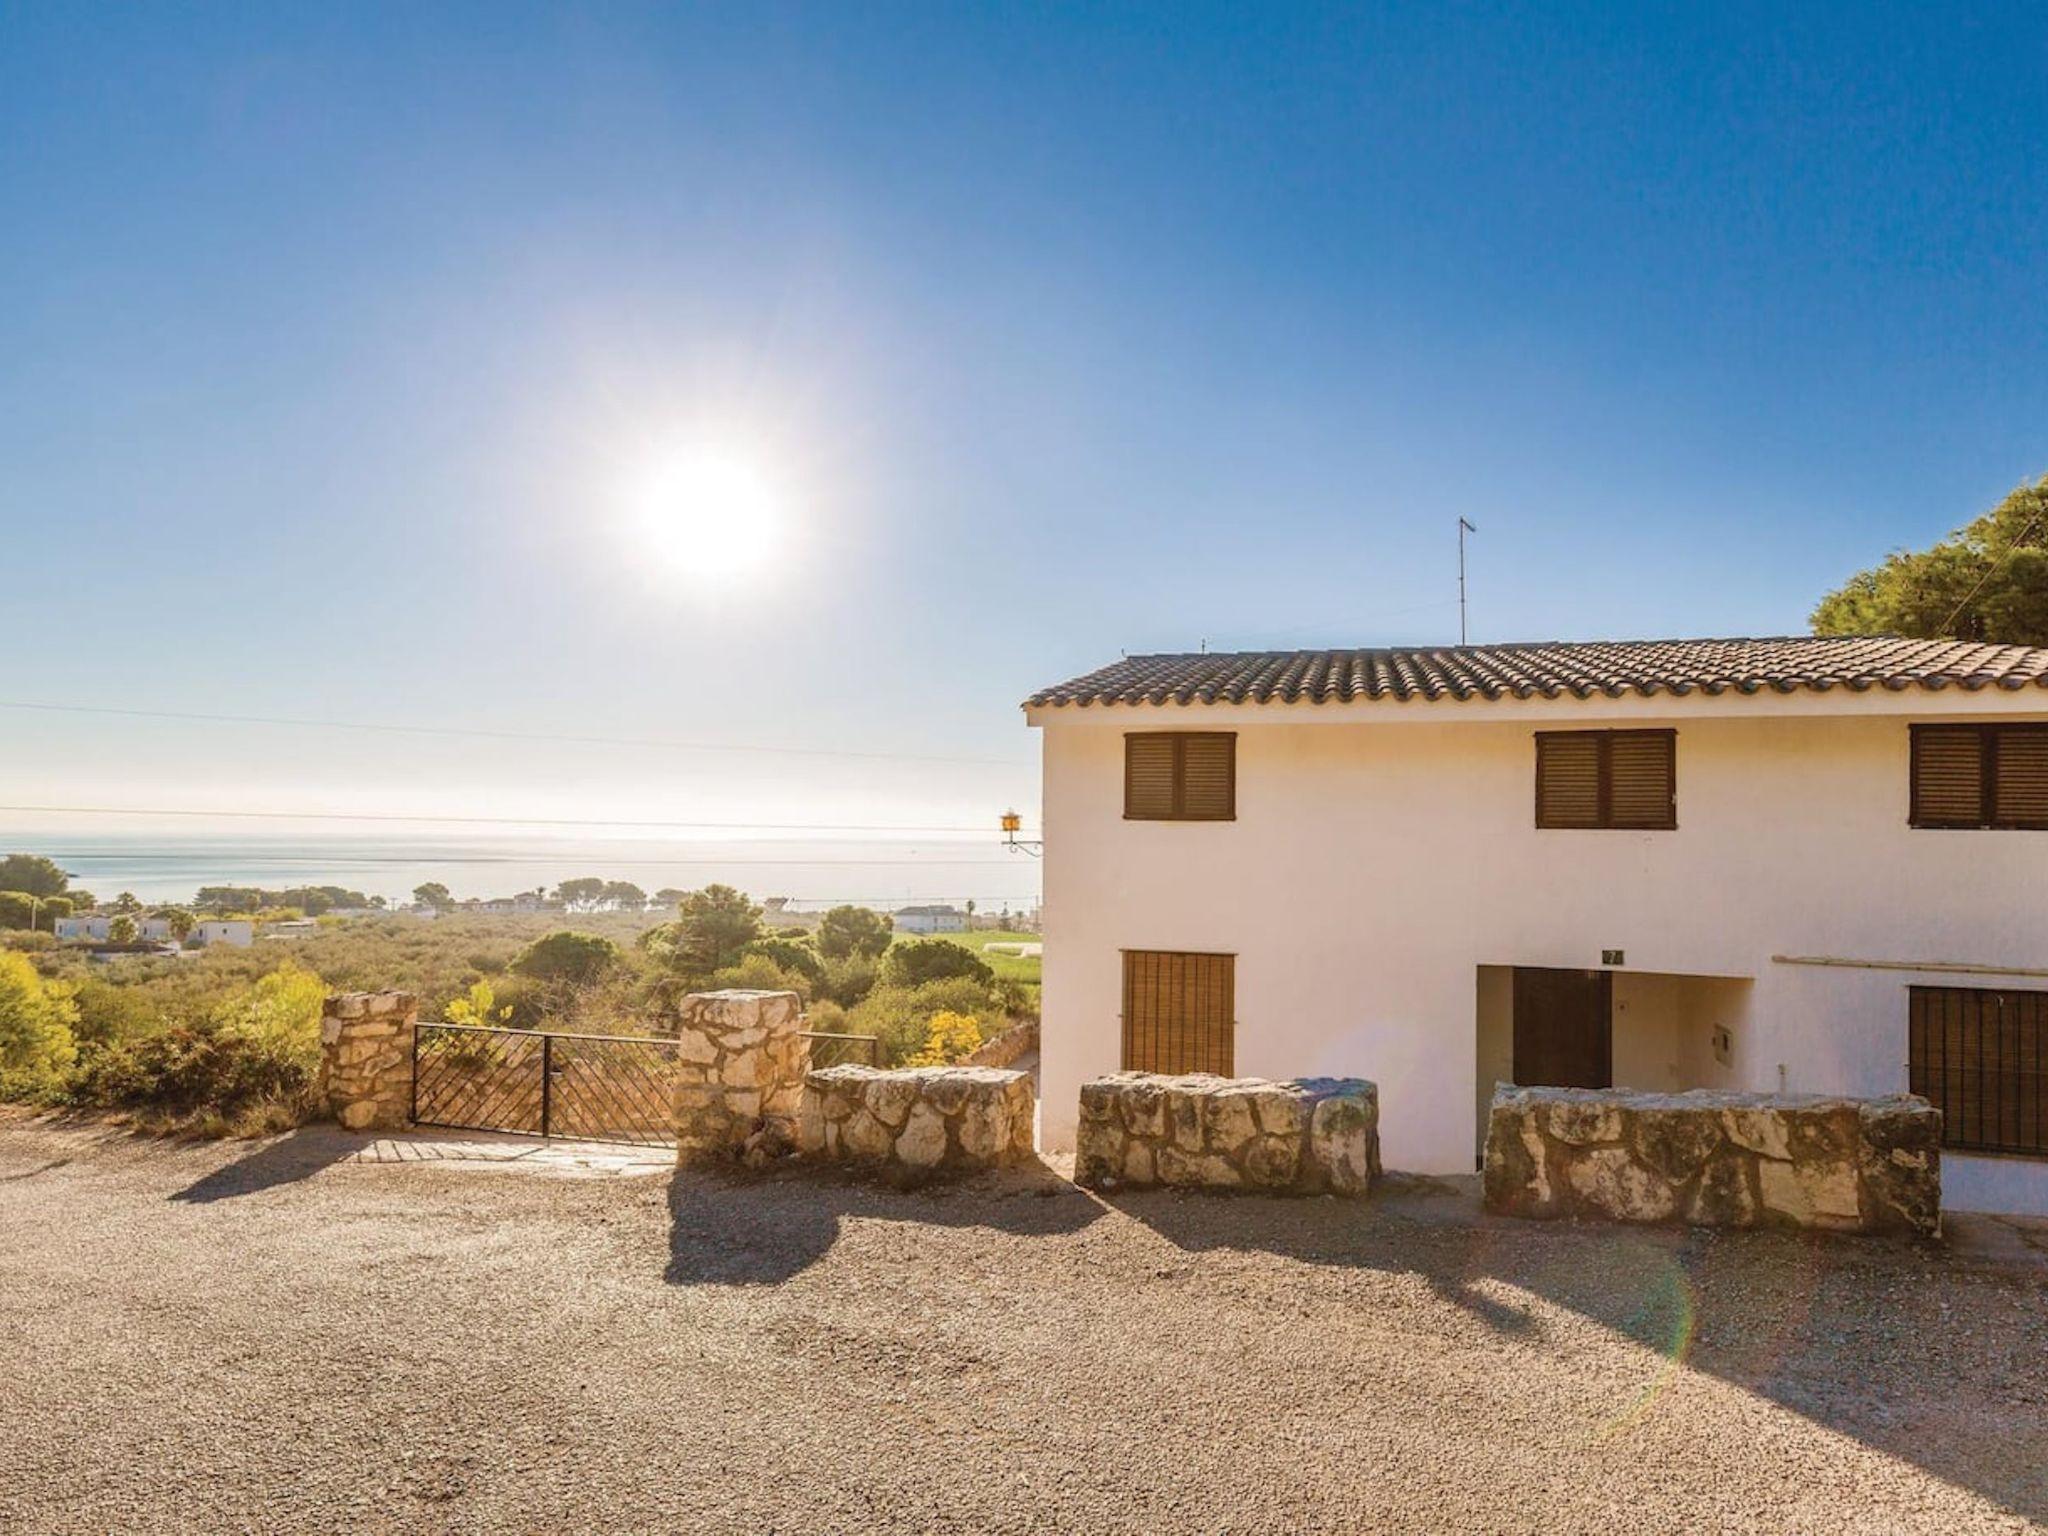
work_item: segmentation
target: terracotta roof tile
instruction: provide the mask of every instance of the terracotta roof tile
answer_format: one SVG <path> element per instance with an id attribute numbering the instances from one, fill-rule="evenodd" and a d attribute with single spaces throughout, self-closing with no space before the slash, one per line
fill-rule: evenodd
<path id="1" fill-rule="evenodd" d="M 1073 705 L 1306 702 L 1321 704 L 1386 699 L 1573 697 L 1846 689 L 1850 691 L 2048 686 L 2048 649 L 1893 637 L 1783 637 L 1775 638 L 1542 643 L 1453 647 L 1137 655 L 1032 695 L 1026 707 Z"/>

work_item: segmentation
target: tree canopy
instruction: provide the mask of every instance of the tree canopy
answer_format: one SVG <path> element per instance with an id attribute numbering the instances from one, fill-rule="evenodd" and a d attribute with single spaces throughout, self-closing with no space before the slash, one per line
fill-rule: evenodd
<path id="1" fill-rule="evenodd" d="M 39 897 L 55 896 L 65 892 L 69 885 L 69 875 L 51 860 L 45 857 L 15 852 L 0 858 L 0 891 L 16 891 Z"/>
<path id="2" fill-rule="evenodd" d="M 579 984 L 594 980 L 620 960 L 620 950 L 611 940 L 595 935 L 565 930 L 552 933 L 534 941 L 510 963 L 512 973 L 538 980 Z"/>
<path id="3" fill-rule="evenodd" d="M 412 893 L 415 902 L 437 911 L 451 910 L 455 904 L 452 894 L 445 884 L 438 882 L 427 882 L 415 887 Z"/>
<path id="4" fill-rule="evenodd" d="M 864 907 L 843 905 L 831 909 L 822 916 L 817 930 L 816 941 L 819 952 L 828 958 L 843 959 L 851 955 L 878 956 L 889 946 L 893 925 L 890 917 Z"/>
<path id="5" fill-rule="evenodd" d="M 587 910 L 596 907 L 605 899 L 607 881 L 596 877 L 580 877 L 561 882 L 556 889 L 554 898 L 570 911 Z"/>
<path id="6" fill-rule="evenodd" d="M 2000 504 L 1925 551 L 1894 551 L 1878 566 L 1858 573 L 1821 601 L 1809 620 L 1815 634 L 1893 634 L 1925 638 L 1951 638 L 2014 645 L 2048 645 L 2048 477 L 2012 491 Z"/>
<path id="7" fill-rule="evenodd" d="M 747 895 L 730 886 L 715 883 L 685 895 L 678 905 L 678 919 L 670 925 L 673 958 L 686 969 L 708 972 L 736 964 L 747 946 L 761 935 L 761 909 Z"/>
<path id="8" fill-rule="evenodd" d="M 993 970 L 975 953 L 963 945 L 941 938 L 910 939 L 891 947 L 883 960 L 883 981 L 895 986 L 916 986 L 929 982 L 963 977 L 985 986 L 994 980 Z"/>

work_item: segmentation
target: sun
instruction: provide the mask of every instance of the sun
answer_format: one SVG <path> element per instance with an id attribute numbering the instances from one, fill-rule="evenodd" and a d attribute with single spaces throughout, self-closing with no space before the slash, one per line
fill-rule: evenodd
<path id="1" fill-rule="evenodd" d="M 784 508 L 774 486 L 755 464 L 739 456 L 693 449 L 667 457 L 648 471 L 634 494 L 635 534 L 645 548 L 684 575 L 726 582 L 764 569 L 779 548 L 784 534 Z"/>

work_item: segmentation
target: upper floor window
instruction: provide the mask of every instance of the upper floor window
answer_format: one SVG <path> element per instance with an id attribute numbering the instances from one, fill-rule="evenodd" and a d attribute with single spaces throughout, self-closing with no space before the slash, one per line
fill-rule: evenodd
<path id="1" fill-rule="evenodd" d="M 2000 828 L 2048 830 L 2048 724 L 1944 724 L 1912 726 L 1910 825 L 1924 828 Z"/>
<path id="2" fill-rule="evenodd" d="M 1128 734 L 1125 738 L 1125 819 L 1235 820 L 1235 735 L 1221 732 L 1158 732 Z"/>
<path id="3" fill-rule="evenodd" d="M 1536 826 L 1541 829 L 1675 829 L 1675 730 L 1662 729 L 1536 732 Z"/>

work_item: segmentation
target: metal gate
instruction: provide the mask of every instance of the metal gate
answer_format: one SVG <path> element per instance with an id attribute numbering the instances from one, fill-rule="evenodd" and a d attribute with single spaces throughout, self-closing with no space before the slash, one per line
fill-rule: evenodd
<path id="1" fill-rule="evenodd" d="M 599 1036 L 445 1024 L 416 1024 L 413 1041 L 412 1119 L 417 1124 L 652 1145 L 673 1143 L 673 1092 L 678 1078 L 677 1041 L 657 1038 Z"/>

